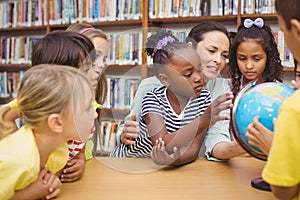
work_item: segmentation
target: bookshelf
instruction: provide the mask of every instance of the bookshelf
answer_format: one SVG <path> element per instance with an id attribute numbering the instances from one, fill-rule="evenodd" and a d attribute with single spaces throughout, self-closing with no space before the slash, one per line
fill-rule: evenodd
<path id="1" fill-rule="evenodd" d="M 4 60 L 7 54 L 4 54 L 5 48 L 2 42 L 3 38 L 14 38 L 27 37 L 37 38 L 43 36 L 51 31 L 65 29 L 73 23 L 80 22 L 88 23 L 92 25 L 96 28 L 100 28 L 109 35 L 111 40 L 116 35 L 124 34 L 127 42 L 129 33 L 139 33 L 139 57 L 138 61 L 124 61 L 112 62 L 119 59 L 119 55 L 112 56 L 108 67 L 104 70 L 109 80 L 127 77 L 130 79 L 144 79 L 153 74 L 149 60 L 144 52 L 144 48 L 149 32 L 158 27 L 163 27 L 188 31 L 192 27 L 204 20 L 212 20 L 220 22 L 226 26 L 229 31 L 235 31 L 244 19 L 261 17 L 269 24 L 277 26 L 277 19 L 273 6 L 274 0 L 173 0 L 62 0 L 8 0 L 6 1 L 0 1 L 0 73 L 15 73 L 20 71 L 24 71 L 30 68 L 30 57 L 26 58 L 26 62 L 19 62 L 18 58 L 14 60 Z M 110 105 L 103 109 L 101 130 L 103 135 L 99 138 L 100 150 L 100 155 L 107 155 L 115 143 L 110 143 L 112 139 L 107 138 L 114 137 L 118 121 L 122 121 L 129 112 L 129 107 L 114 108 Z M 284 68 L 286 79 L 293 79 L 293 68 L 286 65 Z M 8 103 L 13 97 L 12 93 L 7 96 L 0 96 L 0 104 Z M 25 53 L 28 57 L 31 53 L 30 47 Z M 185 3 L 190 3 L 190 6 L 186 6 Z M 111 49 L 115 49 L 115 46 L 110 46 Z M 260 5 L 255 8 L 256 3 Z M 13 52 L 14 56 L 19 55 Z M 120 4 L 116 6 L 117 1 Z"/>
<path id="2" fill-rule="evenodd" d="M 221 0 L 217 1 L 197 0 L 172 0 L 168 1 L 160 0 L 96 0 L 92 1 L 84 0 L 39 0 L 11 1 L 0 1 L 0 38 L 19 37 L 40 37 L 52 31 L 60 29 L 66 29 L 70 24 L 78 22 L 86 22 L 109 33 L 111 32 L 117 34 L 121 31 L 125 32 L 137 28 L 141 35 L 141 43 L 145 44 L 148 34 L 149 28 L 165 26 L 170 27 L 180 26 L 191 27 L 200 21 L 205 20 L 214 20 L 220 22 L 234 30 L 238 27 L 245 18 L 253 18 L 262 17 L 267 23 L 271 22 L 277 25 L 277 19 L 273 9 L 274 0 Z M 134 71 L 136 76 L 142 79 L 147 77 L 152 73 L 148 71 L 147 57 L 143 50 L 143 45 L 139 46 L 141 58 L 138 63 L 133 64 L 125 63 L 121 65 L 118 63 L 113 63 L 107 68 L 106 73 L 110 76 L 125 74 L 129 71 Z M 15 72 L 28 69 L 31 63 L 15 63 L 5 62 L 0 58 L 0 72 Z M 293 68 L 286 66 L 283 70 L 290 72 Z M 0 57 L 3 55 L 3 45 L 0 45 Z M 187 1 L 192 5 L 186 6 Z M 260 5 L 255 7 L 256 3 Z M 11 13 L 8 16 L 7 12 Z M 201 9 L 194 9 L 196 7 Z"/>

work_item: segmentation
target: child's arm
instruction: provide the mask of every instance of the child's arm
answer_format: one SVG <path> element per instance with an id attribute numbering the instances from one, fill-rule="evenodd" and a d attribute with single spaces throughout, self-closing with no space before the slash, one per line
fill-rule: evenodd
<path id="1" fill-rule="evenodd" d="M 221 120 L 225 120 L 229 118 L 226 116 L 219 116 L 220 112 L 229 108 L 232 107 L 232 103 L 227 101 L 233 99 L 232 93 L 228 93 L 220 96 L 209 106 L 203 114 L 195 119 L 190 123 L 178 130 L 169 134 L 166 128 L 163 117 L 158 114 L 154 113 L 147 113 L 144 117 L 152 144 L 154 144 L 157 139 L 161 138 L 165 141 L 166 145 L 166 149 L 168 152 L 172 152 L 173 147 L 177 147 L 177 148 L 181 149 L 190 145 L 194 138 L 199 135 L 204 136 L 206 129 L 213 125 L 216 121 Z"/>
<path id="2" fill-rule="evenodd" d="M 85 152 L 85 148 L 82 148 L 80 151 L 74 158 L 67 162 L 67 163 L 62 172 L 60 176 L 61 181 L 64 182 L 72 182 L 77 180 L 80 179 L 84 172 L 85 168 L 86 158 L 84 152 Z"/>
<path id="3" fill-rule="evenodd" d="M 225 102 L 233 98 L 232 93 L 228 93 L 220 96 L 215 100 L 209 108 L 205 111 L 203 115 L 195 119 L 190 123 L 178 130 L 170 134 L 168 133 L 162 116 L 158 114 L 150 112 L 145 115 L 144 117 L 152 144 L 156 144 L 154 142 L 160 138 L 165 142 L 166 146 L 166 150 L 170 155 L 172 152 L 174 147 L 180 149 L 181 157 L 175 162 L 171 164 L 176 165 L 180 165 L 188 163 L 194 161 L 198 156 L 199 151 L 205 134 L 207 129 L 214 124 L 217 120 L 224 120 L 228 119 L 228 116 L 219 116 L 220 111 L 233 107 L 231 101 Z"/>
<path id="4" fill-rule="evenodd" d="M 277 198 L 281 200 L 290 200 L 298 196 L 299 194 L 300 188 L 300 184 L 290 187 L 284 187 L 272 185 L 270 185 L 271 187 L 271 189 L 276 198 Z"/>
<path id="5" fill-rule="evenodd" d="M 227 160 L 237 156 L 247 156 L 248 154 L 237 142 L 236 140 L 233 141 L 225 142 L 218 142 L 213 148 L 211 153 L 213 157 L 219 159 L 223 160 Z"/>
<path id="6" fill-rule="evenodd" d="M 202 139 L 203 139 L 201 135 L 198 135 L 187 148 L 183 148 L 179 150 L 178 149 L 177 147 L 173 147 L 173 152 L 169 153 L 166 151 L 165 146 L 165 142 L 160 138 L 156 143 L 151 152 L 151 157 L 154 162 L 158 165 L 159 165 L 180 166 L 194 161 L 198 156 L 200 148 L 199 143 L 201 147 Z"/>
<path id="7" fill-rule="evenodd" d="M 27 200 L 44 198 L 49 199 L 56 197 L 59 193 L 60 191 L 61 183 L 57 176 L 56 176 L 52 173 L 46 169 L 42 169 L 36 181 L 32 183 L 26 188 L 22 190 L 17 191 L 16 190 L 14 196 L 10 199 L 13 200 Z"/>

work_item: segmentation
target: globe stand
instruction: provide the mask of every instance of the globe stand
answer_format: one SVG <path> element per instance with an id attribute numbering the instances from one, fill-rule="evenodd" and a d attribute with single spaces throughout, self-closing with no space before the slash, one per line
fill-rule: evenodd
<path id="1" fill-rule="evenodd" d="M 271 191 L 270 186 L 270 185 L 261 178 L 256 178 L 251 180 L 251 185 L 253 188 L 265 191 Z"/>

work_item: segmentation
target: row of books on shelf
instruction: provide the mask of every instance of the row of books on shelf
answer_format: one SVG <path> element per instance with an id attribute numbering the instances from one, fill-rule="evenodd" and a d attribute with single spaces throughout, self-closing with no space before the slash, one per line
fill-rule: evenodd
<path id="1" fill-rule="evenodd" d="M 23 70 L 18 71 L 20 72 L 1 72 L 0 75 L 0 98 L 9 97 L 15 98 L 17 90 L 19 83 L 22 78 L 25 71 Z"/>
<path id="2" fill-rule="evenodd" d="M 40 40 L 41 37 L 27 37 L 22 36 L 18 37 L 7 37 L 9 38 L 0 37 L 0 63 L 3 64 L 30 64 L 31 62 L 31 55 L 32 49 L 35 43 Z"/>
<path id="3" fill-rule="evenodd" d="M 50 25 L 61 24 L 69 24 L 86 21 L 91 22 L 111 21 L 132 20 L 137 20 L 142 18 L 144 0 L 26 0 L 22 1 L 14 0 L 14 1 L 0 2 L 0 28 L 47 25 L 49 20 Z M 238 12 L 238 0 L 220 0 L 216 1 L 206 0 L 149 0 L 148 11 L 150 19 L 161 18 L 184 17 L 192 17 L 212 15 L 236 15 Z M 275 0 L 241 0 L 241 14 L 266 13 L 275 13 L 274 4 Z M 49 10 L 49 19 L 47 18 L 47 10 Z"/>
<path id="4" fill-rule="evenodd" d="M 125 31 L 117 34 L 109 34 L 110 47 L 110 51 L 108 57 L 107 63 L 111 65 L 115 64 L 118 65 L 141 65 L 142 63 L 142 57 L 143 43 L 142 32 L 138 30 L 135 30 L 140 32 L 135 32 L 129 33 Z"/>
<path id="5" fill-rule="evenodd" d="M 111 65 L 115 64 L 120 65 L 142 65 L 142 32 L 132 33 L 128 33 L 124 32 L 124 33 L 113 34 L 109 34 L 110 46 L 110 51 L 108 57 L 107 63 Z M 33 36 L 35 37 L 28 37 L 21 36 L 17 37 L 0 37 L 0 64 L 31 64 L 31 54 L 33 46 L 42 37 Z"/>
<path id="6" fill-rule="evenodd" d="M 128 33 L 124 32 L 124 33 L 113 34 L 109 34 L 110 46 L 110 51 L 108 57 L 107 63 L 110 65 L 142 65 L 142 51 L 143 47 L 142 40 L 142 32 Z M 0 64 L 30 64 L 32 48 L 35 43 L 40 40 L 41 37 L 33 36 L 35 37 L 28 37 L 20 36 L 18 37 L 0 37 Z M 283 66 L 294 66 L 293 57 L 289 49 L 286 45 L 284 41 L 284 35 L 282 31 L 274 32 L 273 31 L 275 39 L 277 42 L 278 48 L 282 62 Z M 188 31 L 182 30 L 171 30 L 177 38 L 181 41 L 185 41 L 186 33 Z M 150 64 L 152 63 L 152 59 L 148 57 L 147 63 Z M 149 31 L 148 35 L 149 37 L 151 33 Z"/>
<path id="7" fill-rule="evenodd" d="M 116 134 L 118 126 L 118 124 L 117 122 L 109 121 L 102 121 L 101 123 L 98 140 L 97 150 L 98 152 L 102 152 L 102 154 L 106 155 L 110 152 L 116 147 L 117 143 L 116 138 Z"/>
<path id="8" fill-rule="evenodd" d="M 132 103 L 137 89 L 140 82 L 140 79 L 134 78 L 127 78 L 123 77 L 113 78 L 109 77 L 107 78 L 108 84 L 108 94 L 105 102 L 103 106 L 106 108 L 125 109 L 130 109 Z"/>
<path id="9" fill-rule="evenodd" d="M 46 18 L 47 12 L 47 0 L 32 0 L 18 1 L 14 0 L 16 1 L 4 1 L 0 2 L 0 28 L 6 28 L 10 27 L 14 28 L 16 27 L 31 26 L 40 26 L 47 25 L 47 16 Z"/>
<path id="10" fill-rule="evenodd" d="M 141 19 L 143 0 L 27 0 L 23 1 L 15 0 L 13 1 L 0 2 L 0 28 L 32 26 L 39 26 L 48 25 L 47 9 L 49 12 L 49 25 L 60 24 L 68 24 L 86 21 L 92 22 L 107 21 L 134 20 Z"/>
<path id="11" fill-rule="evenodd" d="M 107 108 L 126 109 L 130 109 L 132 103 L 138 86 L 140 82 L 140 79 L 128 78 L 108 78 L 108 95 L 106 100 L 103 106 Z M 0 73 L 0 97 L 15 97 L 19 83 L 23 76 L 25 70 L 21 70 L 17 72 L 7 72 L 5 71 Z"/>
<path id="12" fill-rule="evenodd" d="M 238 0 L 220 0 L 216 1 L 206 0 L 149 0 L 149 19 L 162 18 L 166 18 L 189 17 L 206 16 L 223 15 L 236 15 L 238 12 Z M 248 14 L 261 13 L 259 14 L 268 13 L 275 13 L 275 9 L 274 4 L 275 0 L 241 0 L 241 14 Z"/>
<path id="13" fill-rule="evenodd" d="M 137 20 L 141 18 L 143 0 L 49 0 L 49 25 L 58 24 L 66 24 L 85 21 L 93 22 L 104 21 L 110 21 L 133 20 Z"/>
<path id="14" fill-rule="evenodd" d="M 275 0 L 241 0 L 241 13 L 244 14 L 256 14 L 254 13 L 260 14 L 275 13 Z"/>
<path id="15" fill-rule="evenodd" d="M 290 50 L 287 46 L 284 40 L 284 35 L 283 31 L 279 30 L 280 31 L 274 31 L 273 34 L 276 42 L 282 64 L 283 66 L 288 67 L 294 67 L 294 58 Z"/>
<path id="16" fill-rule="evenodd" d="M 206 0 L 149 0 L 149 19 L 162 18 L 166 18 L 189 17 L 206 16 L 211 15 L 226 15 L 237 14 L 238 8 L 238 0 L 220 0 L 216 1 Z"/>

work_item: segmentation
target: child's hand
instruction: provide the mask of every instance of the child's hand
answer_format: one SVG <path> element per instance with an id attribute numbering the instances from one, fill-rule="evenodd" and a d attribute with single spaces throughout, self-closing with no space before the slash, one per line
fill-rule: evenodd
<path id="1" fill-rule="evenodd" d="M 80 158 L 73 158 L 72 160 L 68 161 L 68 162 L 65 167 L 62 171 L 60 178 L 62 182 L 72 182 L 77 180 L 80 179 L 84 172 L 85 167 L 85 163 L 84 159 Z"/>
<path id="2" fill-rule="evenodd" d="M 61 181 L 59 179 L 56 175 L 49 171 L 43 178 L 43 182 L 48 185 L 50 185 L 48 191 L 48 195 L 44 198 L 47 199 L 51 199 L 57 197 L 60 191 L 60 189 L 62 185 Z"/>
<path id="3" fill-rule="evenodd" d="M 122 132 L 121 137 L 120 135 L 121 141 L 121 142 L 127 145 L 135 144 L 135 141 L 133 139 L 137 137 L 140 131 L 137 127 L 138 126 L 138 122 L 136 122 L 136 116 L 137 115 L 133 114 L 131 115 L 131 119 L 125 122 Z"/>
<path id="4" fill-rule="evenodd" d="M 297 90 L 299 86 L 298 86 L 296 81 L 294 80 L 292 80 L 291 83 L 291 88 L 295 90 Z"/>
<path id="5" fill-rule="evenodd" d="M 274 133 L 262 125 L 259 121 L 259 117 L 258 116 L 254 118 L 253 123 L 250 124 L 247 128 L 248 132 L 247 130 L 246 136 L 249 140 L 249 144 L 258 147 L 261 151 L 267 155 L 268 155 L 271 147 L 274 134 Z M 275 120 L 272 122 L 275 123 Z"/>
<path id="6" fill-rule="evenodd" d="M 51 172 L 45 168 L 40 171 L 38 178 L 26 188 L 22 190 L 16 191 L 12 199 L 21 199 L 25 197 L 28 199 L 39 199 L 43 198 L 50 199 L 55 197 L 59 194 L 61 185 L 61 183 L 57 176 L 56 176 Z"/>
<path id="7" fill-rule="evenodd" d="M 153 148 L 151 152 L 151 157 L 155 164 L 160 165 L 168 165 L 172 163 L 177 160 L 180 156 L 180 152 L 175 146 L 173 149 L 173 153 L 171 154 L 168 153 L 165 148 L 165 144 L 163 140 L 160 137 L 157 141 L 156 139 L 156 144 Z"/>

